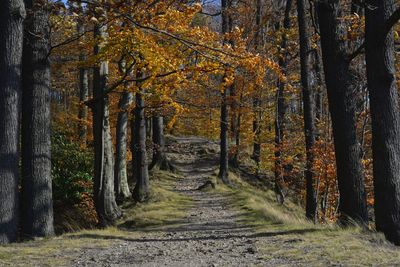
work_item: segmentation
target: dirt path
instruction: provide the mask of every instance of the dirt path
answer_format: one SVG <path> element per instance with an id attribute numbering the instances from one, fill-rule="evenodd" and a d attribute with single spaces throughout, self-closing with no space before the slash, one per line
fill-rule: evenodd
<path id="1" fill-rule="evenodd" d="M 256 266 L 268 264 L 259 257 L 255 244 L 259 239 L 252 230 L 238 222 L 238 212 L 230 207 L 227 200 L 223 196 L 213 193 L 197 190 L 215 170 L 218 156 L 216 153 L 207 156 L 204 152 L 213 145 L 206 140 L 197 138 L 177 138 L 177 146 L 169 156 L 185 178 L 176 183 L 176 190 L 191 197 L 194 203 L 193 209 L 189 212 L 189 216 L 178 226 L 165 228 L 161 231 L 148 232 L 136 240 L 129 239 L 118 242 L 108 249 L 96 249 L 88 251 L 83 251 L 75 262 L 75 266 Z"/>

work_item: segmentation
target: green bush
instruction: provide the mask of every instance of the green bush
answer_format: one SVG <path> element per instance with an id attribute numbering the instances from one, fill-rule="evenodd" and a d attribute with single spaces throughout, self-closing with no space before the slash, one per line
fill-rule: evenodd
<path id="1" fill-rule="evenodd" d="M 78 203 L 81 199 L 83 194 L 91 193 L 92 189 L 92 179 L 93 157 L 92 153 L 87 149 L 82 147 L 76 142 L 70 140 L 65 132 L 53 129 L 52 140 L 52 165 L 53 187 L 53 196 L 56 201 L 73 204 Z"/>

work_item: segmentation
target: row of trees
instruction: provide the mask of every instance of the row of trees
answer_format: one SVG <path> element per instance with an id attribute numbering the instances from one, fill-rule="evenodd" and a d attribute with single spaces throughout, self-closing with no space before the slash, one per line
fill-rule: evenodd
<path id="1" fill-rule="evenodd" d="M 399 228 L 400 200 L 398 189 L 400 167 L 397 158 L 400 152 L 398 92 L 396 82 L 393 28 L 400 16 L 393 0 L 359 2 L 342 0 L 252 1 L 221 0 L 220 4 L 201 5 L 195 1 L 70 1 L 66 7 L 42 0 L 12 1 L 1 4 L 1 29 L 0 121 L 0 150 L 3 154 L 0 164 L 0 243 L 7 243 L 17 240 L 19 216 L 23 237 L 48 236 L 54 234 L 51 183 L 50 126 L 50 96 L 59 98 L 60 92 L 51 89 L 50 60 L 75 62 L 78 78 L 69 84 L 78 83 L 79 103 L 77 135 L 82 145 L 92 147 L 94 154 L 93 197 L 100 226 L 111 225 L 122 215 L 117 203 L 131 196 L 127 173 L 129 150 L 133 156 L 132 174 L 135 185 L 132 195 L 136 201 L 145 201 L 149 193 L 149 177 L 147 159 L 146 134 L 151 117 L 154 147 L 152 167 L 173 169 L 164 154 L 164 117 L 171 132 L 207 135 L 221 140 L 219 179 L 229 185 L 229 166 L 240 168 L 252 157 L 256 175 L 262 178 L 271 169 L 278 202 L 285 202 L 286 187 L 290 187 L 304 199 L 308 219 L 325 221 L 329 206 L 334 218 L 346 225 L 354 221 L 365 226 L 369 223 L 368 204 L 374 203 L 376 228 L 395 244 L 400 244 Z M 369 162 L 373 158 L 373 190 L 369 189 Z M 54 77 L 63 71 L 53 68 Z M 93 115 L 90 119 L 87 106 Z M 367 89 L 369 98 L 363 96 Z"/>
<path id="2" fill-rule="evenodd" d="M 277 42 L 279 47 L 277 60 L 281 72 L 287 78 L 290 74 L 289 64 L 290 56 L 290 31 L 292 27 L 292 4 L 297 5 L 301 94 L 306 156 L 304 166 L 305 183 L 306 217 L 317 221 L 318 191 L 315 176 L 315 149 L 319 136 L 317 125 L 319 121 L 318 107 L 322 92 L 318 92 L 313 80 L 322 73 L 322 68 L 314 68 L 312 64 L 319 65 L 318 57 L 321 57 L 330 116 L 335 157 L 336 173 L 339 196 L 338 211 L 340 224 L 347 225 L 355 222 L 366 226 L 369 222 L 363 161 L 365 156 L 359 137 L 358 119 L 360 100 L 358 96 L 364 75 L 369 97 L 365 105 L 370 105 L 373 171 L 375 224 L 378 231 L 382 231 L 390 241 L 399 244 L 399 197 L 398 186 L 399 180 L 397 155 L 399 155 L 398 94 L 395 68 L 394 43 L 392 28 L 399 18 L 400 11 L 396 10 L 394 1 L 368 1 L 364 4 L 353 1 L 317 1 L 313 2 L 301 0 L 294 2 L 289 0 L 272 6 L 272 12 L 281 11 L 283 15 L 266 19 L 269 11 L 261 10 L 269 5 L 269 1 L 252 1 L 252 11 L 256 19 L 248 25 L 245 17 L 236 14 L 245 8 L 245 4 L 234 1 L 222 1 L 222 33 L 230 32 L 235 24 L 255 30 L 247 32 L 247 38 L 252 39 L 248 44 L 261 53 L 265 53 L 265 45 L 260 47 L 259 35 L 272 21 L 272 26 L 277 33 L 282 34 Z M 240 148 L 240 135 L 236 127 L 240 126 L 240 112 L 237 107 L 247 105 L 246 100 L 236 90 L 239 82 L 238 75 L 235 75 L 235 82 L 222 93 L 220 134 L 221 144 L 220 177 L 223 182 L 228 183 L 228 129 L 227 94 L 231 97 L 230 106 L 232 137 L 235 151 L 230 155 L 232 166 L 237 166 L 238 152 Z M 275 131 L 274 165 L 275 187 L 279 201 L 284 202 L 284 193 L 282 187 L 289 164 L 284 163 L 282 148 L 286 134 L 287 113 L 292 103 L 287 103 L 287 79 L 282 79 L 278 79 L 276 86 L 274 127 Z M 258 142 L 260 131 L 257 110 L 262 104 L 260 97 L 256 95 L 253 104 L 255 112 L 253 126 L 253 159 L 259 164 L 260 147 Z M 365 51 L 365 58 L 360 58 Z"/>
<path id="3" fill-rule="evenodd" d="M 236 67 L 249 68 L 254 63 L 262 65 L 258 57 L 246 52 L 243 46 L 238 45 L 239 51 L 235 51 L 219 41 L 219 33 L 200 27 L 193 27 L 192 23 L 201 9 L 201 5 L 187 1 L 109 1 L 69 1 L 66 7 L 55 2 L 37 0 L 24 2 L 18 0 L 3 4 L 4 22 L 3 59 L 2 108 L 6 109 L 2 114 L 3 128 L 1 142 L 4 153 L 1 172 L 1 243 L 17 241 L 19 225 L 23 226 L 21 236 L 28 238 L 54 235 L 51 170 L 50 117 L 51 98 L 56 104 L 60 99 L 60 92 L 51 89 L 51 81 L 55 86 L 60 81 L 52 80 L 52 76 L 61 77 L 55 67 L 50 74 L 51 58 L 57 63 L 73 60 L 77 62 L 80 105 L 78 131 L 80 142 L 94 148 L 93 200 L 100 226 L 112 225 L 122 214 L 117 203 L 131 196 L 138 202 L 146 201 L 149 195 L 149 179 L 146 142 L 147 116 L 152 117 L 153 159 L 149 168 L 174 169 L 165 157 L 163 116 L 169 116 L 173 122 L 181 107 L 173 97 L 178 89 L 196 83 L 202 73 L 210 77 L 224 76 L 222 89 L 231 84 L 232 72 Z M 132 170 L 135 186 L 131 194 L 128 184 L 127 148 L 129 143 L 133 157 Z M 110 106 L 115 97 L 119 95 L 118 116 L 114 135 L 112 131 Z M 87 124 L 92 121 L 93 141 L 89 137 Z M 22 173 L 19 166 L 19 150 L 22 146 Z M 73 53 L 65 54 L 67 47 L 74 47 Z M 87 106 L 93 115 L 90 119 Z M 132 139 L 128 143 L 129 132 Z M 18 210 L 20 202 L 23 210 Z M 114 155 L 114 142 L 117 151 Z M 129 121 L 131 128 L 128 132 Z"/>
<path id="4" fill-rule="evenodd" d="M 0 244 L 15 241 L 17 237 L 19 215 L 21 215 L 21 230 L 23 236 L 45 236 L 54 234 L 52 196 L 50 144 L 50 103 L 49 92 L 50 88 L 49 35 L 48 22 L 50 11 L 42 6 L 29 0 L 24 2 L 17 0 L 1 2 L 1 68 L 1 97 L 1 116 L 0 145 L 2 153 L 0 164 L 0 194 L 1 198 L 0 211 Z M 20 139 L 21 143 L 22 172 L 20 175 Z M 20 176 L 21 178 L 21 195 L 19 192 Z"/>

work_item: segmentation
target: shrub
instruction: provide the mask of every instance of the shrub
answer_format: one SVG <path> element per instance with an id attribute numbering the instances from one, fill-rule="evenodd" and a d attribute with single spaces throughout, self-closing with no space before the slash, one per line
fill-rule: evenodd
<path id="1" fill-rule="evenodd" d="M 53 196 L 56 201 L 60 201 L 65 204 L 77 204 L 81 202 L 82 198 L 92 193 L 92 179 L 93 157 L 92 153 L 86 148 L 81 147 L 78 143 L 69 139 L 66 133 L 61 130 L 53 129 L 52 140 L 52 165 L 53 187 Z"/>

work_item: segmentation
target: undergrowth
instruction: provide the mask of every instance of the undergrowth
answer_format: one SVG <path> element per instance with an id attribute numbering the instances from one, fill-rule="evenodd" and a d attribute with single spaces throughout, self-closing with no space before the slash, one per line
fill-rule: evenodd
<path id="1" fill-rule="evenodd" d="M 132 202 L 127 203 L 123 206 L 125 217 L 114 227 L 110 227 L 106 229 L 88 230 L 84 230 L 66 234 L 57 237 L 7 245 L 0 246 L 0 266 L 70 266 L 73 259 L 75 259 L 80 250 L 88 248 L 93 249 L 98 248 L 109 247 L 113 241 L 124 240 L 135 240 L 140 236 L 142 231 L 155 230 L 158 226 L 160 231 L 165 226 L 179 223 L 180 220 L 187 215 L 186 211 L 191 205 L 191 199 L 173 190 L 173 188 L 178 179 L 183 179 L 179 175 L 161 171 L 157 171 L 152 174 L 151 181 L 152 186 L 151 193 L 149 200 L 145 203 L 136 204 Z"/>

